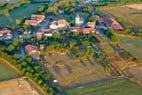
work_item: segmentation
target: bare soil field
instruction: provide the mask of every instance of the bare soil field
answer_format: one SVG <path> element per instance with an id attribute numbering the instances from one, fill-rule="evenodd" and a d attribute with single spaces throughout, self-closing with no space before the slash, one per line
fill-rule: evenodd
<path id="1" fill-rule="evenodd" d="M 131 4 L 133 5 L 129 5 L 121 6 L 125 8 L 126 7 L 134 9 L 142 10 L 142 4 Z"/>
<path id="2" fill-rule="evenodd" d="M 142 73 L 141 75 L 142 71 L 142 65 L 139 65 L 132 68 L 129 68 L 125 70 L 125 74 L 129 75 L 133 75 L 131 76 L 136 80 L 140 82 L 142 82 Z"/>
<path id="3" fill-rule="evenodd" d="M 0 82 L 0 95 L 40 95 L 36 92 L 38 91 L 35 91 L 27 81 L 23 78 L 16 78 L 18 79 L 14 79 L 6 81 Z"/>
<path id="4" fill-rule="evenodd" d="M 106 73 L 104 67 L 103 67 L 99 64 L 94 61 L 93 58 L 77 60 L 73 59 L 69 56 L 65 54 L 58 53 L 54 53 L 54 55 L 47 54 L 46 56 L 49 63 L 48 63 L 47 67 L 49 70 L 58 81 L 60 85 L 65 86 L 74 86 L 78 84 L 86 83 L 92 81 L 103 79 L 109 78 L 112 76 L 108 73 Z"/>

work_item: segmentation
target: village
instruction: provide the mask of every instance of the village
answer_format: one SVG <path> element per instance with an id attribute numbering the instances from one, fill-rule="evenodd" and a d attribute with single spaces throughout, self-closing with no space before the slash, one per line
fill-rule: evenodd
<path id="1" fill-rule="evenodd" d="M 127 26 L 127 23 L 125 23 L 120 19 L 110 15 L 109 13 L 103 11 L 105 8 L 102 2 L 100 4 L 93 0 L 88 0 L 79 2 L 75 0 L 71 1 L 62 0 L 52 1 L 48 0 L 38 1 L 34 0 L 30 2 L 27 0 L 25 4 L 42 4 L 36 8 L 39 10 L 30 14 L 29 17 L 22 17 L 15 20 L 14 24 L 9 27 L 8 25 L 0 26 L 0 61 L 9 64 L 18 74 L 14 75 L 17 77 L 11 80 L 5 79 L 1 79 L 7 81 L 1 82 L 1 86 L 0 93 L 7 93 L 11 95 L 11 91 L 9 88 L 12 87 L 14 92 L 13 93 L 24 95 L 28 94 L 32 95 L 41 95 L 37 94 L 42 92 L 42 95 L 86 95 L 87 91 L 82 89 L 90 89 L 86 87 L 94 86 L 95 90 L 91 88 L 92 92 L 88 90 L 89 95 L 91 95 L 98 92 L 97 85 L 104 85 L 105 83 L 110 85 L 110 87 L 105 85 L 105 90 L 100 90 L 103 95 L 107 88 L 112 89 L 114 88 L 112 86 L 115 84 L 114 90 L 119 90 L 126 89 L 119 86 L 124 84 L 131 92 L 134 87 L 138 89 L 138 93 L 141 93 L 140 86 L 142 81 L 142 77 L 140 73 L 142 72 L 142 67 L 140 58 L 129 52 L 130 45 L 124 49 L 121 36 L 127 36 L 132 38 L 135 37 L 141 40 L 141 30 L 135 33 L 132 33 L 135 29 Z M 3 83 L 11 83 L 11 86 L 6 85 Z M 8 88 L 4 91 L 2 91 L 5 87 L 9 87 Z M 100 9 L 95 8 L 100 5 Z M 112 90 L 108 93 L 114 93 Z M 23 4 L 23 8 L 27 7 Z M 124 93 L 127 94 L 127 89 Z M 114 95 L 112 94 L 105 94 L 108 95 Z M 122 92 L 120 90 L 119 95 Z M 138 45 L 135 46 L 139 47 Z"/>
<path id="2" fill-rule="evenodd" d="M 45 28 L 42 28 L 35 32 L 36 33 L 30 33 L 32 32 L 28 31 L 23 32 L 23 34 L 18 35 L 19 39 L 22 39 L 22 36 L 25 35 L 30 36 L 34 34 L 36 34 L 36 38 L 39 39 L 43 38 L 44 37 L 52 37 L 54 33 L 58 33 L 60 36 L 60 31 L 64 29 L 67 29 L 68 32 L 82 32 L 83 34 L 87 34 L 92 33 L 99 34 L 99 32 L 98 30 L 102 29 L 106 29 L 111 28 L 115 29 L 119 31 L 123 30 L 123 26 L 120 25 L 115 19 L 111 18 L 100 18 L 98 19 L 99 25 L 96 25 L 96 21 L 90 22 L 85 23 L 83 18 L 78 15 L 77 14 L 75 18 L 74 26 L 71 26 L 69 22 L 64 19 L 64 18 L 53 21 L 47 23 L 45 19 L 45 18 L 49 18 L 43 15 L 37 14 L 33 14 L 30 20 L 25 20 L 25 24 L 30 26 L 34 26 L 35 27 L 40 25 L 41 28 L 43 23 L 47 24 Z M 5 40 L 9 41 L 15 38 L 14 37 L 13 31 L 10 30 L 6 28 L 4 28 L 0 30 L 0 36 L 1 40 Z M 25 47 L 25 52 L 26 52 L 31 55 L 33 55 L 34 60 L 35 59 L 39 59 L 39 54 L 40 54 L 38 50 L 39 50 L 38 46 L 32 45 L 28 45 L 26 46 Z M 44 48 L 44 46 L 43 44 L 41 48 Z"/>

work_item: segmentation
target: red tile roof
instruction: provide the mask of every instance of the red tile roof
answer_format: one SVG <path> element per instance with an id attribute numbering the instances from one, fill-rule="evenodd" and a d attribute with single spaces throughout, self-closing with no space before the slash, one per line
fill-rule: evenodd
<path id="1" fill-rule="evenodd" d="M 42 32 L 37 32 L 36 34 L 37 38 L 42 38 L 42 37 L 44 33 Z"/>
<path id="2" fill-rule="evenodd" d="M 27 45 L 25 48 L 26 52 L 33 57 L 33 59 L 39 60 L 40 56 L 39 58 L 40 53 L 41 52 L 39 52 L 37 47 L 33 45 Z"/>
<path id="3" fill-rule="evenodd" d="M 111 18 L 100 18 L 99 20 L 100 22 L 104 22 L 108 27 L 111 27 L 117 30 L 123 30 L 125 28 L 121 27 L 123 26 L 119 24 L 115 19 Z"/>
<path id="4" fill-rule="evenodd" d="M 27 25 L 37 26 L 39 23 L 38 21 L 34 20 L 26 20 L 25 23 Z"/>
<path id="5" fill-rule="evenodd" d="M 46 17 L 43 15 L 32 14 L 32 18 L 30 19 L 34 20 L 38 20 L 36 21 L 42 20 Z"/>
<path id="6" fill-rule="evenodd" d="M 36 46 L 32 45 L 27 45 L 25 48 L 26 52 L 30 54 L 31 54 L 38 51 L 38 48 Z"/>
<path id="7" fill-rule="evenodd" d="M 0 36 L 4 36 L 6 34 L 11 32 L 9 29 L 5 28 L 1 30 L 0 31 Z"/>
<path id="8" fill-rule="evenodd" d="M 37 15 L 33 14 L 31 18 L 31 20 L 26 20 L 25 23 L 27 25 L 37 26 L 39 24 L 44 20 L 45 16 L 43 15 Z"/>
<path id="9" fill-rule="evenodd" d="M 81 28 L 79 27 L 71 27 L 71 30 L 74 31 L 81 32 Z"/>
<path id="10" fill-rule="evenodd" d="M 83 28 L 82 31 L 84 33 L 89 33 L 94 31 L 94 29 L 92 28 Z"/>
<path id="11" fill-rule="evenodd" d="M 44 29 L 40 31 L 46 33 L 51 31 L 51 29 Z"/>
<path id="12" fill-rule="evenodd" d="M 63 24 L 64 25 L 68 25 L 69 24 L 65 19 L 62 19 L 58 20 L 58 25 Z"/>

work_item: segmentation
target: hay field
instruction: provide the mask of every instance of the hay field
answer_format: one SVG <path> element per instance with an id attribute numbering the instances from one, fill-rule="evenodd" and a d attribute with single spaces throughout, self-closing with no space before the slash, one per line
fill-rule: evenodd
<path id="1" fill-rule="evenodd" d="M 126 5 L 128 6 L 117 6 L 101 8 L 101 10 L 100 8 L 101 12 L 107 13 L 118 19 L 121 19 L 126 23 L 131 26 L 133 26 L 142 27 L 142 10 L 140 10 L 142 6 L 140 4 L 140 7 L 136 7 L 135 4 L 133 7 L 132 5 L 130 6 Z"/>

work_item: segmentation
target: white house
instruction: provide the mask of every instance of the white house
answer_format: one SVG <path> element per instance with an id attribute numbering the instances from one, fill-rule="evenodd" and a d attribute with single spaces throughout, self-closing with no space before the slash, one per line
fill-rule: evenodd
<path id="1" fill-rule="evenodd" d="M 53 21 L 50 25 L 50 29 L 54 29 L 63 28 L 67 26 L 69 26 L 69 22 L 68 22 L 64 19 L 60 19 L 57 21 Z"/>
<path id="2" fill-rule="evenodd" d="M 50 29 L 57 29 L 58 27 L 57 21 L 53 21 L 50 25 L 50 27 L 49 25 Z"/>

